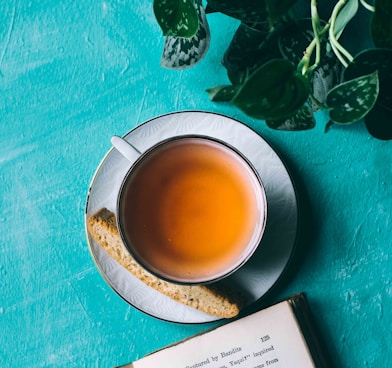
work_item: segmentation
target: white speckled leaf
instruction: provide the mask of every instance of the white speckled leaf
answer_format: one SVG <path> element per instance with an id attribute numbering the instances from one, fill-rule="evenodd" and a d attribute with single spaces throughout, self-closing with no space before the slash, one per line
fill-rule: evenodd
<path id="1" fill-rule="evenodd" d="M 198 16 L 194 6 L 194 0 L 154 0 L 153 5 L 154 12 L 156 19 L 162 30 L 164 35 L 169 35 L 179 37 L 184 37 L 188 38 L 193 36 L 197 32 L 198 26 Z"/>
<path id="2" fill-rule="evenodd" d="M 206 17 L 205 10 L 200 0 L 197 0 L 196 6 L 199 19 L 199 27 L 195 35 L 190 38 L 182 38 L 171 36 L 165 37 L 165 42 L 160 64 L 162 67 L 170 69 L 184 69 L 192 66 L 198 63 L 205 55 L 208 50 L 210 41 L 210 33 L 208 23 Z"/>
<path id="3" fill-rule="evenodd" d="M 377 99 L 379 90 L 378 75 L 377 71 L 370 74 L 356 78 L 347 82 L 341 84 L 334 88 L 328 93 L 326 103 L 330 109 L 329 113 L 332 121 L 339 124 L 351 124 L 363 118 L 373 107 Z"/>
<path id="4" fill-rule="evenodd" d="M 315 127 L 316 121 L 313 112 L 309 106 L 306 104 L 297 111 L 294 115 L 284 119 L 271 121 L 267 119 L 266 123 L 270 128 L 278 130 L 289 131 L 298 131 L 311 129 Z"/>

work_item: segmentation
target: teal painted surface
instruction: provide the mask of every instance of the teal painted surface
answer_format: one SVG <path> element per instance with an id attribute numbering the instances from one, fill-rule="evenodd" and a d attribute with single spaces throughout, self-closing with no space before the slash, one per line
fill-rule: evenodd
<path id="1" fill-rule="evenodd" d="M 317 128 L 311 132 L 285 133 L 272 131 L 228 106 L 212 104 L 203 90 L 226 80 L 225 72 L 218 63 L 230 39 L 219 29 L 234 29 L 236 24 L 220 16 L 210 16 L 212 44 L 207 58 L 194 68 L 180 73 L 159 68 L 162 39 L 153 17 L 150 1 L 137 0 L 77 1 L 3 1 L 0 5 L 1 18 L 0 29 L 0 230 L 0 367 L 106 367 L 126 363 L 162 346 L 211 327 L 207 325 L 193 326 L 168 323 L 147 316 L 129 306 L 107 286 L 92 261 L 85 238 L 83 216 L 88 185 L 98 164 L 109 148 L 111 134 L 123 134 L 136 125 L 157 115 L 177 110 L 203 109 L 223 113 L 243 121 L 269 140 L 286 160 L 294 175 L 311 224 L 305 221 L 299 250 L 300 259 L 264 303 L 272 302 L 299 291 L 306 292 L 327 350 L 335 367 L 392 367 L 392 355 L 390 342 L 392 321 L 391 249 L 392 169 L 391 165 L 392 143 L 371 139 L 362 124 L 346 128 L 337 128 L 324 135 L 325 116 L 320 115 Z"/>

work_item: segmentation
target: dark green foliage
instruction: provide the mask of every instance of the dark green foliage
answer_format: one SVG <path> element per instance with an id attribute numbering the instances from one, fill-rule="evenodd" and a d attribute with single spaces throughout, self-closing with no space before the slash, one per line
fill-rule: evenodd
<path id="1" fill-rule="evenodd" d="M 375 0 L 373 5 L 355 0 L 342 0 L 335 3 L 327 20 L 320 19 L 315 0 L 207 0 L 207 9 L 203 8 L 201 0 L 154 0 L 154 10 L 164 34 L 169 35 L 166 40 L 163 60 L 166 67 L 178 69 L 194 65 L 203 57 L 208 47 L 209 35 L 206 13 L 220 13 L 239 20 L 240 24 L 223 56 L 222 63 L 226 69 L 229 83 L 206 89 L 212 101 L 231 103 L 253 118 L 263 120 L 272 129 L 293 131 L 310 129 L 315 126 L 314 111 L 327 108 L 330 118 L 326 131 L 334 124 L 351 124 L 363 119 L 370 134 L 379 139 L 392 139 L 392 4 L 391 0 Z M 347 26 L 356 15 L 361 4 L 372 12 L 368 27 L 363 27 L 363 33 L 352 37 L 370 37 L 376 46 L 353 57 L 339 41 Z M 297 1 L 308 2 L 310 18 L 297 19 L 292 9 Z M 168 12 L 169 7 L 176 12 Z M 190 33 L 186 36 L 185 29 Z"/>

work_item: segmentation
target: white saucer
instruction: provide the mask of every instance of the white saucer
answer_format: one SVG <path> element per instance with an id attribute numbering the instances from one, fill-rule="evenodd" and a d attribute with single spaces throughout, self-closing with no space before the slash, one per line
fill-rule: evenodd
<path id="1" fill-rule="evenodd" d="M 275 285 L 285 269 L 293 253 L 296 241 L 298 225 L 298 210 L 296 193 L 290 176 L 285 166 L 277 154 L 267 142 L 249 127 L 233 119 L 214 113 L 194 111 L 190 112 L 177 112 L 157 117 L 138 126 L 123 137 L 142 151 L 162 140 L 176 135 L 191 134 L 207 135 L 225 141 L 238 149 L 250 160 L 259 173 L 265 187 L 268 204 L 268 217 L 266 230 L 259 248 L 245 266 L 231 276 L 229 282 L 249 296 L 249 305 L 259 300 Z M 99 270 L 109 285 L 128 303 L 151 316 L 172 322 L 185 323 L 200 323 L 216 321 L 217 317 L 211 316 L 176 302 L 145 285 L 107 255 L 93 240 L 87 232 L 87 239 L 91 252 Z M 131 164 L 114 149 L 111 149 L 105 156 L 96 171 L 90 186 L 86 206 L 85 221 L 92 214 L 104 206 L 115 213 L 117 194 L 123 177 Z"/>

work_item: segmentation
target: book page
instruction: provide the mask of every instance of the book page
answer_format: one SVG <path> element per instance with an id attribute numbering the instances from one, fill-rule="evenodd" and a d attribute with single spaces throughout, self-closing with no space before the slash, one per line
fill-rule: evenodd
<path id="1" fill-rule="evenodd" d="M 217 328 L 154 353 L 134 362 L 130 367 L 139 368 L 260 368 L 306 368 L 315 366 L 290 305 L 286 300 L 271 307 Z"/>

